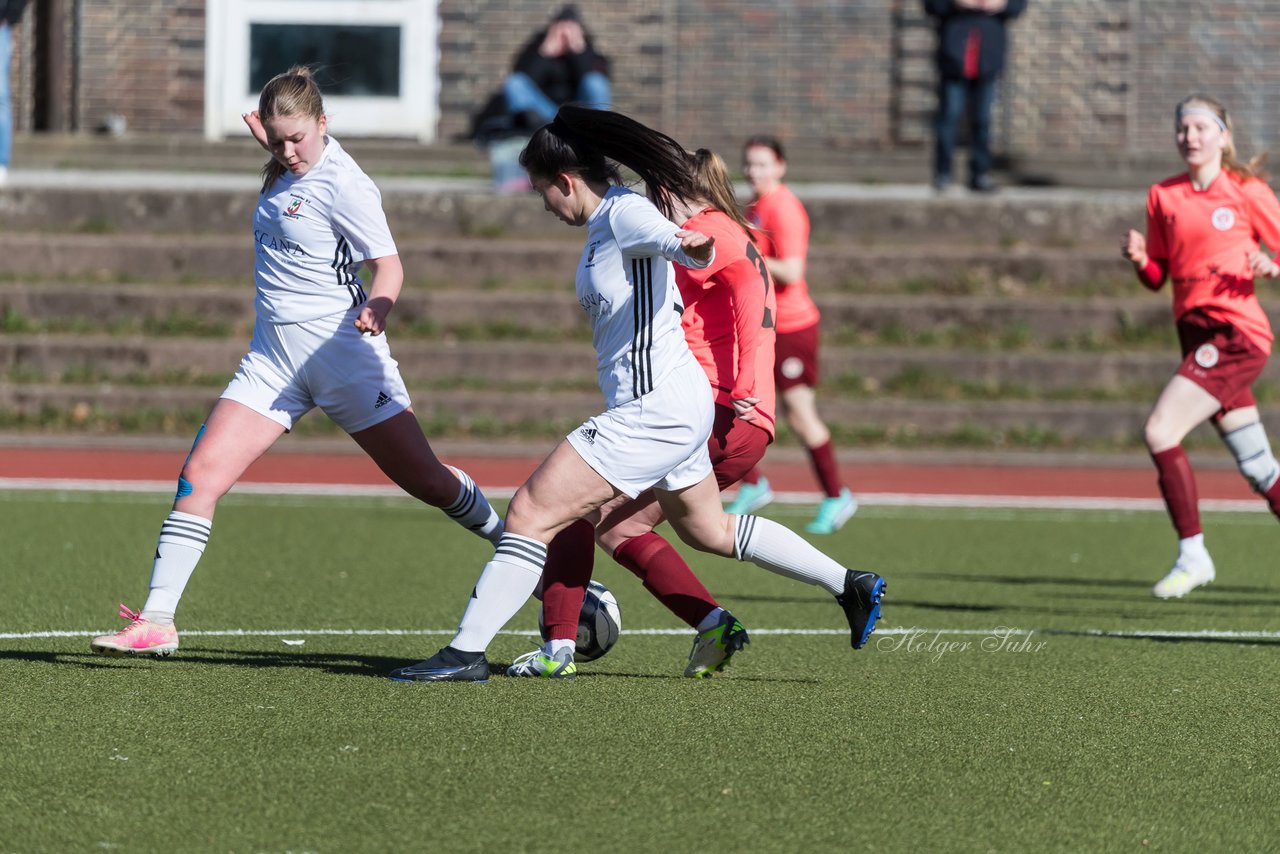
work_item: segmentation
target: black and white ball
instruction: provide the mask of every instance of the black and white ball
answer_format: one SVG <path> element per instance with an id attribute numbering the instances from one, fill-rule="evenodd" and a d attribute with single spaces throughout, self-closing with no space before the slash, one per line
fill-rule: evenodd
<path id="1" fill-rule="evenodd" d="M 579 618 L 576 641 L 575 659 L 579 661 L 592 661 L 605 655 L 617 642 L 621 628 L 620 610 L 616 598 L 605 586 L 597 581 L 591 581 L 588 586 Z M 539 629 L 544 641 L 548 640 L 542 613 L 540 609 L 539 614 Z"/>

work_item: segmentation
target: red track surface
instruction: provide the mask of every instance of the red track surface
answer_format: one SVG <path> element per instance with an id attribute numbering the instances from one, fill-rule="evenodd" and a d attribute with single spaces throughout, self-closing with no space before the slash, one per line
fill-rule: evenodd
<path id="1" fill-rule="evenodd" d="M 843 467 L 848 484 L 858 494 L 897 493 L 936 495 L 986 495 L 1050 497 L 1158 498 L 1154 469 L 1119 467 L 1065 467 L 1035 466 L 860 463 Z M 185 451 L 146 451 L 130 449 L 0 447 L 0 478 L 167 481 L 176 479 Z M 385 485 L 390 483 L 369 459 L 360 454 L 271 452 L 253 465 L 243 480 L 248 482 Z M 483 488 L 515 488 L 534 470 L 540 459 L 499 456 L 447 455 L 447 461 L 466 470 Z M 1254 497 L 1235 470 L 1209 469 L 1196 472 L 1200 496 L 1209 499 L 1249 499 Z M 765 468 L 775 491 L 813 491 L 817 488 L 806 465 L 769 459 Z"/>

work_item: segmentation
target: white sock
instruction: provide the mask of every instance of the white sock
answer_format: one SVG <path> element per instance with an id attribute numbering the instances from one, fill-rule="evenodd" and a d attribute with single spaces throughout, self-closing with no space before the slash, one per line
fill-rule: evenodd
<path id="1" fill-rule="evenodd" d="M 552 639 L 544 644 L 543 652 L 550 657 L 555 657 L 557 653 L 563 649 L 568 649 L 572 655 L 576 650 L 576 641 L 572 639 Z"/>
<path id="2" fill-rule="evenodd" d="M 143 619 L 164 624 L 172 624 L 179 600 L 206 547 L 211 531 L 211 520 L 173 510 L 162 525 L 153 565 L 149 595 L 141 613 Z"/>
<path id="3" fill-rule="evenodd" d="M 1179 540 L 1179 555 L 1193 558 L 1208 557 L 1207 549 L 1204 543 L 1204 535 L 1201 533 L 1187 538 Z"/>
<path id="4" fill-rule="evenodd" d="M 460 491 L 454 503 L 442 509 L 448 515 L 465 528 L 490 541 L 496 547 L 503 534 L 503 523 L 472 479 L 461 469 L 449 466 L 460 482 Z"/>
<path id="5" fill-rule="evenodd" d="M 539 541 L 518 535 L 506 533 L 501 538 L 493 557 L 485 566 L 462 618 L 457 634 L 449 645 L 455 649 L 470 652 L 484 652 L 493 638 L 518 611 L 530 597 L 542 573 L 546 558 L 547 546 Z"/>
<path id="6" fill-rule="evenodd" d="M 818 550 L 806 540 L 791 530 L 769 519 L 749 515 L 737 516 L 735 540 L 735 549 L 739 560 L 748 561 L 778 574 L 810 584 L 820 585 L 833 595 L 838 596 L 844 592 L 846 568 Z"/>
<path id="7" fill-rule="evenodd" d="M 721 614 L 725 613 L 722 607 L 715 607 L 695 628 L 696 632 L 701 633 L 709 630 L 719 624 Z"/>

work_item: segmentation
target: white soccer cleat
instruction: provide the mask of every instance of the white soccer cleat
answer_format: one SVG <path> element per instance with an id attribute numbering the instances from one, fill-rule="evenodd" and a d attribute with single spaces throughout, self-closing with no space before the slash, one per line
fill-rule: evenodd
<path id="1" fill-rule="evenodd" d="M 1163 599 L 1179 598 L 1196 588 L 1209 584 L 1215 579 L 1215 568 L 1212 560 L 1206 552 L 1202 557 L 1192 558 L 1185 555 L 1180 555 L 1169 573 L 1153 587 L 1152 592 L 1155 597 Z"/>

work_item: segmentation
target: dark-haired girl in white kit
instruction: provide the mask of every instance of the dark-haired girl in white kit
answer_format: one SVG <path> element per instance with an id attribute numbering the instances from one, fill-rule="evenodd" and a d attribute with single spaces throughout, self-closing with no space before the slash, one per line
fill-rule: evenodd
<path id="1" fill-rule="evenodd" d="M 548 544 L 558 531 L 612 503 L 630 500 L 652 487 L 664 514 L 683 541 L 697 549 L 750 562 L 794 579 L 821 586 L 836 597 L 848 620 L 854 646 L 861 646 L 874 628 L 886 583 L 875 573 L 849 571 L 790 530 L 768 519 L 725 514 L 706 446 L 714 420 L 714 401 L 707 378 L 686 343 L 672 261 L 700 270 L 713 258 L 713 241 L 700 232 L 679 230 L 671 221 L 673 200 L 697 198 L 698 189 L 689 157 L 677 141 L 617 113 L 567 106 L 533 136 L 520 158 L 548 212 L 588 233 L 574 282 L 579 303 L 592 322 L 599 382 L 608 408 L 563 439 L 514 497 L 506 517 L 506 531 L 475 587 L 453 641 L 427 660 L 393 671 L 391 678 L 402 681 L 485 681 L 490 675 L 484 650 L 533 593 L 545 565 Z M 644 180 L 650 200 L 621 186 L 617 163 L 632 169 Z M 573 667 L 572 650 L 566 650 L 565 675 Z"/>

